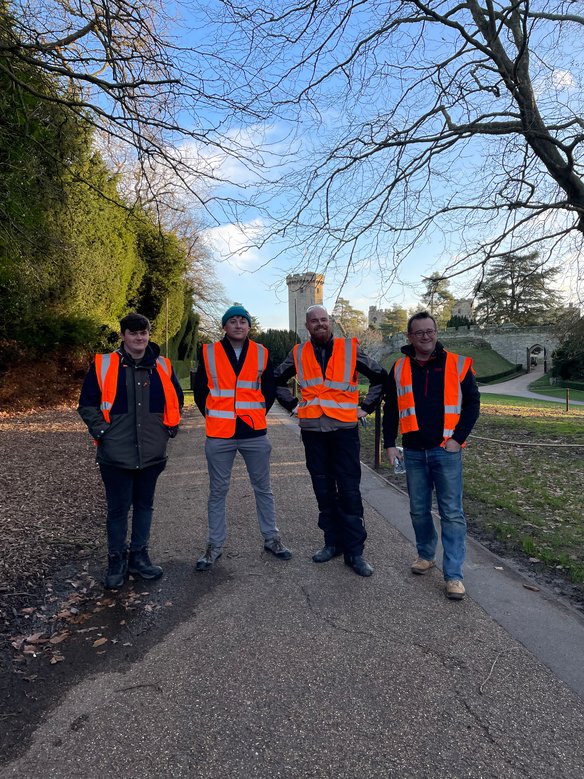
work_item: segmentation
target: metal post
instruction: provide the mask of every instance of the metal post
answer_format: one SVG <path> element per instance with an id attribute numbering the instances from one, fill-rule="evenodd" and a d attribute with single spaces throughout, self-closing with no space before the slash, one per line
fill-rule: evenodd
<path id="1" fill-rule="evenodd" d="M 566 388 L 566 406 L 565 410 L 568 411 L 569 411 L 569 404 L 570 392 L 569 388 Z"/>
<path id="2" fill-rule="evenodd" d="M 165 334 L 165 356 L 168 357 L 168 337 L 169 315 L 169 299 L 167 294 L 166 299 L 166 311 Z"/>
<path id="3" fill-rule="evenodd" d="M 379 404 L 375 410 L 375 430 L 374 453 L 374 469 L 378 470 L 381 463 L 381 407 Z"/>

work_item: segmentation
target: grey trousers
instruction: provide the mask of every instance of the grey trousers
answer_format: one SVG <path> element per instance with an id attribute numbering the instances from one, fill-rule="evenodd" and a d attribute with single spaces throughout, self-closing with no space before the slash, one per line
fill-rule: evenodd
<path id="1" fill-rule="evenodd" d="M 255 496 L 257 515 L 261 534 L 266 541 L 273 539 L 279 532 L 276 526 L 274 499 L 270 479 L 270 455 L 273 448 L 270 441 L 266 435 L 247 439 L 232 439 L 206 438 L 205 451 L 207 460 L 210 486 L 208 502 L 208 544 L 215 547 L 222 547 L 227 536 L 226 513 L 225 506 L 234 460 L 237 452 L 240 452 L 245 462 Z"/>

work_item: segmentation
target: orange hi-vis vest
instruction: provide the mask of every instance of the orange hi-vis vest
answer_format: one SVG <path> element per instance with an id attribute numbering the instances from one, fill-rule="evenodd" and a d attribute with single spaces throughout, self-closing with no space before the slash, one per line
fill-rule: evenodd
<path id="1" fill-rule="evenodd" d="M 342 422 L 357 422 L 358 396 L 358 387 L 356 367 L 357 348 L 359 341 L 355 338 L 334 338 L 332 354 L 327 365 L 324 378 L 310 341 L 294 346 L 294 357 L 298 382 L 300 386 L 302 398 L 298 406 L 298 418 L 303 419 L 313 419 L 325 415 Z"/>
<path id="2" fill-rule="evenodd" d="M 460 417 L 462 401 L 461 384 L 469 369 L 472 369 L 472 358 L 446 352 L 444 380 L 444 409 L 443 444 L 451 437 Z M 418 431 L 419 427 L 416 416 L 412 380 L 411 358 L 406 356 L 398 360 L 394 367 L 394 374 L 396 382 L 400 430 L 401 434 Z"/>
<path id="3" fill-rule="evenodd" d="M 235 434 L 237 416 L 255 430 L 267 429 L 265 399 L 261 391 L 261 377 L 267 364 L 268 351 L 264 346 L 253 341 L 248 341 L 248 348 L 244 363 L 237 376 L 224 349 L 219 342 L 203 346 L 203 357 L 207 375 L 209 392 L 206 402 L 206 433 L 208 437 L 219 438 L 231 438 Z"/>
<path id="4" fill-rule="evenodd" d="M 106 422 L 110 423 L 110 411 L 113 405 L 117 391 L 118 375 L 121 357 L 118 352 L 103 354 L 95 354 L 95 362 L 97 379 L 101 392 L 101 403 L 100 408 Z M 160 378 L 164 394 L 165 402 L 163 418 L 164 425 L 170 427 L 177 426 L 180 422 L 180 409 L 177 394 L 171 379 L 172 369 L 170 360 L 164 357 L 158 356 L 156 363 L 157 374 Z"/>

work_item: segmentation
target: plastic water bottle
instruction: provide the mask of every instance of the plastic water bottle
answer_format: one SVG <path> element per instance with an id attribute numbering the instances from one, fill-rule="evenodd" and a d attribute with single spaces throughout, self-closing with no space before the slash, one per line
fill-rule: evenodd
<path id="1" fill-rule="evenodd" d="M 406 468 L 402 447 L 396 447 L 398 452 L 398 456 L 394 461 L 394 473 L 397 475 L 405 474 Z"/>

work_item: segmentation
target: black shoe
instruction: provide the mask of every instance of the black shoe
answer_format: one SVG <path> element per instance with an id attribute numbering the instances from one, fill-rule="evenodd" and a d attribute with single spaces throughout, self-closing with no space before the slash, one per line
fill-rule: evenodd
<path id="1" fill-rule="evenodd" d="M 313 562 L 318 563 L 328 562 L 335 557 L 340 556 L 343 551 L 334 546 L 330 545 L 326 545 L 315 553 L 312 557 Z"/>
<path id="2" fill-rule="evenodd" d="M 145 547 L 138 550 L 131 550 L 129 554 L 129 560 L 128 569 L 129 573 L 137 575 L 146 580 L 154 580 L 160 578 L 163 574 L 163 569 L 159 566 L 152 564 L 148 554 L 148 549 Z"/>
<path id="3" fill-rule="evenodd" d="M 108 555 L 108 567 L 104 582 L 105 589 L 118 589 L 122 587 L 127 577 L 128 571 L 127 554 L 124 550 L 123 552 L 115 552 Z"/>
<path id="4" fill-rule="evenodd" d="M 367 577 L 372 575 L 374 571 L 373 567 L 365 561 L 363 557 L 359 555 L 345 555 L 344 560 L 345 564 L 352 568 L 358 575 Z"/>

